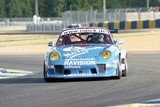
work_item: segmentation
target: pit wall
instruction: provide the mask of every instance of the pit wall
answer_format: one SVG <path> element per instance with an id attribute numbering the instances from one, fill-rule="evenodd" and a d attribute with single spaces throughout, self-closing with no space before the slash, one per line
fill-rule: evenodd
<path id="1" fill-rule="evenodd" d="M 123 30 L 128 29 L 145 29 L 156 28 L 160 28 L 160 19 L 156 19 L 158 20 L 145 20 L 141 21 L 143 20 L 135 21 L 123 21 L 109 22 L 103 22 L 97 23 L 99 22 L 94 22 L 89 24 L 90 27 L 102 27 L 110 29 L 125 29 Z"/>

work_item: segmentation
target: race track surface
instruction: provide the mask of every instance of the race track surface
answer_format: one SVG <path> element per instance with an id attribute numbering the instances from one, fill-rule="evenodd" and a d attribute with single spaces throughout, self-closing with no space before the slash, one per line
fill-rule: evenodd
<path id="1" fill-rule="evenodd" d="M 0 67 L 5 68 L 19 69 L 32 71 L 37 74 L 31 76 L 21 77 L 13 79 L 8 79 L 0 80 L 0 107 L 100 107 L 117 105 L 122 104 L 137 103 L 148 100 L 155 99 L 160 99 L 160 54 L 152 53 L 128 53 L 128 60 L 129 72 L 128 76 L 119 80 L 110 79 L 106 79 L 100 80 L 101 79 L 93 80 L 76 80 L 57 82 L 49 83 L 45 83 L 42 77 L 43 59 L 43 55 L 0 55 Z"/>

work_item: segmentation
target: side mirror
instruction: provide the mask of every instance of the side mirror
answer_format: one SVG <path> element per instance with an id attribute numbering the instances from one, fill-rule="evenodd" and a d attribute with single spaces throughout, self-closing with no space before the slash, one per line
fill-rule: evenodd
<path id="1" fill-rule="evenodd" d="M 54 47 L 54 43 L 55 42 L 52 41 L 48 42 L 48 46 L 52 47 L 53 45 Z"/>
<path id="2" fill-rule="evenodd" d="M 124 43 L 124 41 L 122 40 L 116 40 L 114 41 L 116 45 L 119 45 Z"/>

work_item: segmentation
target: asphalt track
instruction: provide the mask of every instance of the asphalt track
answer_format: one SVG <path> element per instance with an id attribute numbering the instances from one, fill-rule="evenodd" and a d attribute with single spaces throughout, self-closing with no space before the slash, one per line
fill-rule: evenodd
<path id="1" fill-rule="evenodd" d="M 92 80 L 74 80 L 57 82 L 49 83 L 45 83 L 42 77 L 42 69 L 43 55 L 4 55 L 0 55 L 0 67 L 7 68 L 27 70 L 35 72 L 36 74 L 31 76 L 21 77 L 13 79 L 0 79 L 0 107 L 97 107 L 112 106 L 122 104 L 138 103 L 144 101 L 154 99 L 160 99 L 160 53 L 148 53 L 128 53 L 128 60 L 129 72 L 128 76 L 119 80 L 110 79 L 106 79 L 100 80 L 102 79 Z"/>

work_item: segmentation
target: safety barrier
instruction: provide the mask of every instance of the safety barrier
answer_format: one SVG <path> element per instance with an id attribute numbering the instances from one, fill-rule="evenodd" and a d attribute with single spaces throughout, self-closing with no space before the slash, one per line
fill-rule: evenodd
<path id="1" fill-rule="evenodd" d="M 140 21 L 142 20 L 136 21 L 123 21 L 109 22 L 110 23 L 106 22 L 98 23 L 99 22 L 94 22 L 89 24 L 90 27 L 102 27 L 110 29 L 140 29 L 155 28 L 160 28 L 160 19 L 156 19 L 158 20 L 148 20 Z"/>
<path id="2" fill-rule="evenodd" d="M 141 29 L 156 28 L 160 28 L 160 19 L 156 19 L 158 20 L 152 20 L 136 21 L 124 21 L 108 22 L 100 23 L 96 22 L 92 23 L 89 24 L 90 27 L 102 27 L 110 29 L 120 29 L 124 30 L 129 29 Z M 62 24 L 36 24 L 38 25 L 33 24 L 29 24 L 26 26 L 26 30 L 29 32 L 52 32 L 57 33 L 61 32 L 63 28 L 64 28 Z"/>
<path id="3" fill-rule="evenodd" d="M 56 32 L 61 32 L 62 28 L 63 29 L 61 24 L 55 24 L 57 25 L 53 24 L 36 24 L 38 25 L 33 24 L 29 24 L 26 26 L 26 30 L 29 32 L 53 32 L 58 33 Z"/>

